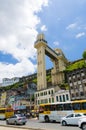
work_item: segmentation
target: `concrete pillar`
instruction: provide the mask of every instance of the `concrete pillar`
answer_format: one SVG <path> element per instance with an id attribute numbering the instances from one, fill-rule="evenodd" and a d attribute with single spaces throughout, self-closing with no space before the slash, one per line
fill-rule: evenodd
<path id="1" fill-rule="evenodd" d="M 47 43 L 44 38 L 44 35 L 43 34 L 39 34 L 37 37 L 37 41 L 36 41 L 34 46 L 37 50 L 37 62 L 38 60 L 37 66 L 37 70 L 38 68 L 37 73 L 37 90 L 47 89 L 45 88 L 47 88 L 46 77 L 46 71 L 45 58 L 45 50 Z"/>

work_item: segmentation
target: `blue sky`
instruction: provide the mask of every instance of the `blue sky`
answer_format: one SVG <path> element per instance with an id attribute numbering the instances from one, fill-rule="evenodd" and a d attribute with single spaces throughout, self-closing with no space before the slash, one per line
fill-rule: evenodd
<path id="1" fill-rule="evenodd" d="M 5 78 L 20 77 L 35 73 L 37 70 L 37 58 L 36 60 L 37 55 L 36 50 L 34 47 L 34 43 L 38 34 L 40 33 L 44 33 L 44 34 L 49 46 L 53 49 L 58 48 L 62 49 L 62 50 L 66 57 L 69 61 L 74 61 L 82 58 L 82 54 L 85 49 L 86 51 L 86 42 L 85 44 L 86 38 L 86 0 L 74 0 L 76 1 L 70 0 L 35 0 L 37 1 L 31 0 L 13 0 L 15 1 L 9 0 L 0 0 L 0 82 L 2 82 L 2 79 Z M 52 64 L 48 57 L 47 59 L 46 57 L 46 67 L 47 69 L 52 67 Z"/>

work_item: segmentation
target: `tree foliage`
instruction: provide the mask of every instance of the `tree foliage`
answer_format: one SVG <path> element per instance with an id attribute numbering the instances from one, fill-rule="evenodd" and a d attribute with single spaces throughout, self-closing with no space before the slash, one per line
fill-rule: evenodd
<path id="1" fill-rule="evenodd" d="M 86 50 L 85 50 L 82 55 L 84 60 L 85 58 L 86 60 Z"/>
<path id="2" fill-rule="evenodd" d="M 65 71 L 71 71 L 81 68 L 86 67 L 86 62 L 85 64 L 84 60 L 79 60 L 81 61 L 78 61 L 74 63 L 72 63 L 68 66 L 67 67 Z"/>

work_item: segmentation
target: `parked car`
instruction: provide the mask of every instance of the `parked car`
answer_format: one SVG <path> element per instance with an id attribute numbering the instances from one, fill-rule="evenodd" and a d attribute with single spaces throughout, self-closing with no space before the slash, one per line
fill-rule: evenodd
<path id="1" fill-rule="evenodd" d="M 17 124 L 21 124 L 25 125 L 27 121 L 26 117 L 20 114 L 16 114 L 11 117 L 7 119 L 6 120 L 7 125 L 8 124 L 12 124 L 16 125 Z"/>
<path id="2" fill-rule="evenodd" d="M 82 130 L 86 130 L 86 116 L 85 118 L 81 118 L 78 122 L 79 129 L 80 127 Z"/>
<path id="3" fill-rule="evenodd" d="M 86 117 L 86 114 L 82 113 L 72 113 L 74 114 L 70 114 L 66 116 L 61 119 L 61 123 L 63 126 L 68 125 L 78 125 L 79 118 L 80 120 L 82 117 Z"/>

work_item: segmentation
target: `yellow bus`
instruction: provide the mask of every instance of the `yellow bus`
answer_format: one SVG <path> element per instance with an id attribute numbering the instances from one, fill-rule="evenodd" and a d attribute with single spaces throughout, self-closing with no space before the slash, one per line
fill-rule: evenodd
<path id="1" fill-rule="evenodd" d="M 13 108 L 0 108 L 0 119 L 6 119 L 14 115 L 14 111 Z"/>
<path id="2" fill-rule="evenodd" d="M 82 113 L 86 113 L 86 100 L 74 100 L 76 101 L 72 101 L 72 107 L 74 111 L 75 112 L 77 112 L 80 113 L 78 112 Z"/>
<path id="3" fill-rule="evenodd" d="M 47 104 L 40 104 L 39 109 L 39 121 L 46 121 L 44 122 L 55 121 L 60 122 L 62 117 L 63 117 L 69 114 L 73 113 L 71 101 L 67 101 L 69 102 L 59 102 Z"/>
<path id="4" fill-rule="evenodd" d="M 74 113 L 86 113 L 86 100 L 74 100 L 76 101 L 61 102 L 54 103 L 48 104 L 40 104 L 39 109 L 39 121 L 46 121 L 44 122 L 55 121 L 60 122 L 61 118 L 69 114 Z"/>

